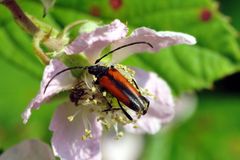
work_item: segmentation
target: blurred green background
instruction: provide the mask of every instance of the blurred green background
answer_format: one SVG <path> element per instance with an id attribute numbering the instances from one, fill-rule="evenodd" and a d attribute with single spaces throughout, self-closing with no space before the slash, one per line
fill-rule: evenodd
<path id="1" fill-rule="evenodd" d="M 144 54 L 128 58 L 124 63 L 139 67 L 156 72 L 167 81 L 176 97 L 182 94 L 197 91 L 198 105 L 194 115 L 185 122 L 176 123 L 166 132 L 151 136 L 146 136 L 145 147 L 141 159 L 146 160 L 226 160 L 240 160 L 240 84 L 239 66 L 240 62 L 239 36 L 240 24 L 240 14 L 239 10 L 240 0 L 221 0 L 217 1 L 209 0 L 149 0 L 145 1 L 131 0 L 58 0 L 55 6 L 43 20 L 43 9 L 40 1 L 30 1 L 18 0 L 21 7 L 30 14 L 60 29 L 69 23 L 79 19 L 89 19 L 101 21 L 106 23 L 118 17 L 132 29 L 140 26 L 144 26 L 159 30 L 169 30 L 185 32 L 194 35 L 198 41 L 197 46 L 176 46 L 161 50 L 161 54 L 151 55 Z M 22 31 L 15 23 L 8 10 L 0 5 L 0 71 L 1 75 L 0 82 L 0 150 L 2 151 L 15 144 L 25 139 L 32 138 L 39 138 L 49 143 L 51 136 L 48 126 L 54 111 L 58 103 L 44 105 L 40 110 L 34 112 L 27 126 L 22 124 L 21 113 L 38 91 L 42 72 L 44 68 L 33 54 L 31 37 Z"/>

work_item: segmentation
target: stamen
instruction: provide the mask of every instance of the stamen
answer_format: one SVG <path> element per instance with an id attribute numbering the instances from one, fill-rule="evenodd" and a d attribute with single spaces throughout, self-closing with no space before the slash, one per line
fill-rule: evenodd
<path id="1" fill-rule="evenodd" d="M 72 122 L 74 120 L 74 116 L 68 116 L 67 118 L 69 122 Z"/>
<path id="2" fill-rule="evenodd" d="M 104 90 L 104 92 L 102 92 L 102 94 L 105 98 L 107 95 L 107 94 Z"/>
<path id="3" fill-rule="evenodd" d="M 150 90 L 146 89 L 140 88 L 140 92 L 142 95 L 149 96 L 153 98 L 155 97 L 155 95 L 148 91 Z"/>
<path id="4" fill-rule="evenodd" d="M 91 102 L 90 101 L 90 99 L 88 98 L 84 101 L 87 103 Z"/>
<path id="5" fill-rule="evenodd" d="M 115 139 L 118 140 L 122 137 L 124 136 L 124 134 L 121 130 L 119 133 L 118 128 L 118 124 L 116 123 L 115 122 L 114 127 L 113 125 L 116 135 Z"/>
<path id="6" fill-rule="evenodd" d="M 97 87 L 92 87 L 91 89 L 93 93 L 95 93 L 97 89 L 95 88 Z"/>
<path id="7" fill-rule="evenodd" d="M 87 115 L 89 113 L 84 114 L 82 111 L 82 115 L 81 115 L 85 131 L 85 133 L 86 134 L 82 135 L 82 140 L 85 140 L 89 138 L 93 138 L 92 134 L 90 133 L 92 132 L 91 129 L 91 123 L 90 123 L 88 118 Z"/>
<path id="8" fill-rule="evenodd" d="M 79 110 L 77 110 L 74 114 L 67 117 L 68 121 L 72 122 L 76 116 L 81 112 L 81 116 L 83 124 L 82 128 L 84 129 L 83 135 L 80 135 L 82 140 L 86 140 L 93 137 L 91 129 L 91 123 L 89 122 L 88 115 L 93 113 L 98 115 L 97 116 L 97 120 L 102 123 L 102 124 L 107 131 L 113 127 L 115 132 L 116 139 L 120 139 L 124 134 L 124 133 L 118 130 L 118 125 L 125 125 L 130 123 L 133 124 L 134 129 L 139 127 L 136 124 L 136 120 L 141 117 L 143 113 L 141 112 L 135 113 L 137 117 L 132 121 L 129 120 L 120 109 L 118 106 L 114 106 L 118 103 L 117 102 L 113 97 L 112 95 L 105 91 L 101 92 L 97 85 L 94 85 L 94 81 L 98 80 L 97 79 L 96 77 L 86 73 L 86 74 L 83 75 L 82 80 L 86 83 L 82 84 L 85 86 L 81 86 L 84 90 L 85 94 L 81 97 L 79 105 Z M 135 86 L 135 84 L 133 81 L 135 73 L 134 71 L 127 67 L 123 65 L 115 65 L 115 68 L 119 70 L 123 76 L 125 76 L 129 81 L 131 83 Z M 148 90 L 145 90 L 139 87 L 140 93 L 144 96 L 146 95 L 150 96 L 151 95 Z M 106 112 L 102 112 L 110 107 L 108 105 L 106 102 L 106 99 L 112 101 L 110 102 L 113 107 Z M 124 108 L 128 109 L 125 105 Z M 97 105 L 99 106 L 95 107 L 93 107 Z"/>
<path id="9" fill-rule="evenodd" d="M 85 129 L 85 133 L 82 137 L 83 142 L 84 141 L 88 139 L 92 139 L 93 137 L 91 131 L 92 130 Z"/>
<path id="10" fill-rule="evenodd" d="M 136 129 L 140 127 L 136 125 L 134 125 L 134 126 L 132 127 Z"/>
<path id="11" fill-rule="evenodd" d="M 113 126 L 116 134 L 117 136 L 118 130 L 118 124 L 116 123 L 115 122 L 114 126 Z"/>
<path id="12" fill-rule="evenodd" d="M 97 79 L 96 76 L 93 75 L 93 81 L 95 81 L 96 83 Z"/>
<path id="13" fill-rule="evenodd" d="M 134 79 L 135 73 L 136 72 L 131 69 L 126 67 L 125 65 L 118 64 L 115 66 L 124 77 L 127 78 L 130 83 L 132 83 L 132 79 Z"/>
<path id="14" fill-rule="evenodd" d="M 71 122 L 73 121 L 75 117 L 79 114 L 81 110 L 80 109 L 77 111 L 72 115 L 67 117 L 68 121 Z"/>
<path id="15" fill-rule="evenodd" d="M 97 104 L 97 100 L 95 99 L 93 99 L 94 104 Z"/>
<path id="16" fill-rule="evenodd" d="M 91 88 L 88 82 L 89 82 L 88 78 L 87 77 L 87 73 L 85 73 L 83 78 L 84 78 L 85 83 L 88 88 L 90 89 Z"/>
<path id="17" fill-rule="evenodd" d="M 122 123 L 123 124 L 127 124 L 128 122 L 126 118 L 122 116 L 118 115 L 117 115 L 115 119 L 116 121 Z"/>
<path id="18" fill-rule="evenodd" d="M 109 123 L 105 120 L 106 119 L 102 117 L 97 120 L 101 121 L 102 125 L 104 126 L 106 130 L 109 130 L 111 127 L 110 123 Z"/>
<path id="19" fill-rule="evenodd" d="M 122 132 L 118 132 L 115 138 L 117 140 L 118 140 L 124 136 L 124 133 L 121 131 Z"/>

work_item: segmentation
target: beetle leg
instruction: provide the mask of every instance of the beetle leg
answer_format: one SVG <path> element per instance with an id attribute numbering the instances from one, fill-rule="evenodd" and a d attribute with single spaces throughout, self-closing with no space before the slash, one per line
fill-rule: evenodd
<path id="1" fill-rule="evenodd" d="M 103 112 L 106 112 L 111 111 L 111 110 L 113 107 L 110 102 L 109 102 L 105 96 L 103 96 L 103 97 L 107 103 L 109 107 L 108 109 L 103 110 Z M 101 88 L 95 88 L 99 91 L 97 92 L 102 92 L 100 93 L 104 92 L 104 89 L 100 87 Z"/>
<path id="2" fill-rule="evenodd" d="M 120 108 L 109 108 L 102 111 L 103 112 L 116 111 L 121 110 L 121 108 Z"/>
<path id="3" fill-rule="evenodd" d="M 147 102 L 147 109 L 149 106 L 150 102 L 146 97 L 142 96 L 140 97 Z"/>
<path id="4" fill-rule="evenodd" d="M 133 119 L 122 106 L 118 99 L 117 100 L 117 101 L 121 109 L 127 118 L 132 121 Z"/>
<path id="5" fill-rule="evenodd" d="M 143 115 L 145 115 L 149 107 L 150 103 L 150 102 L 146 97 L 142 96 L 141 95 L 141 99 L 147 103 L 147 107 L 146 110 L 143 111 Z M 136 87 L 139 91 L 140 94 L 140 92 L 139 88 L 135 80 L 133 78 L 132 80 Z"/>
<path id="6" fill-rule="evenodd" d="M 137 89 L 139 90 L 139 88 L 135 80 L 133 78 L 132 80 Z"/>
<path id="7" fill-rule="evenodd" d="M 143 115 L 145 115 L 146 114 L 150 104 L 150 102 L 146 97 L 142 96 L 141 95 L 141 99 L 145 101 L 147 104 L 146 110 L 145 108 L 143 111 Z"/>
<path id="8" fill-rule="evenodd" d="M 106 109 L 101 112 L 105 112 L 114 111 L 121 110 L 121 108 L 114 108 L 111 104 L 106 98 L 105 96 L 104 98 L 106 101 L 109 107 L 109 108 Z"/>
<path id="9" fill-rule="evenodd" d="M 105 96 L 104 98 L 106 101 L 109 107 L 109 109 L 112 109 L 113 107 L 109 101 L 108 103 L 108 101 Z"/>
<path id="10" fill-rule="evenodd" d="M 117 110 L 121 109 L 119 108 L 114 108 L 111 104 L 107 99 L 106 97 L 103 97 L 106 101 L 109 107 L 110 108 L 108 108 L 102 111 L 105 112 Z"/>

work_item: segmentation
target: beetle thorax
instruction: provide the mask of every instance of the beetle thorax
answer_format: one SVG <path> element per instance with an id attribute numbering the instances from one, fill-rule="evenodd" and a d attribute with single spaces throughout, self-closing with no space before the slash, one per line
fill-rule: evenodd
<path id="1" fill-rule="evenodd" d="M 107 73 L 108 69 L 108 67 L 97 65 L 92 66 L 88 67 L 88 72 L 93 75 L 97 77 L 98 78 L 99 78 Z"/>

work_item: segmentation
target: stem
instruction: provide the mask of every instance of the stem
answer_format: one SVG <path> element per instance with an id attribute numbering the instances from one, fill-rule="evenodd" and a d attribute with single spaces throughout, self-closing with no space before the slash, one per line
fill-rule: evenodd
<path id="1" fill-rule="evenodd" d="M 11 12 L 17 23 L 27 32 L 32 35 L 35 35 L 39 30 L 39 28 L 34 24 L 32 22 L 25 14 L 19 6 L 15 0 L 2 0 L 2 2 L 1 3 L 8 8 Z"/>
<path id="2" fill-rule="evenodd" d="M 29 19 L 20 7 L 15 0 L 0 0 L 0 4 L 2 4 L 8 8 L 12 14 L 17 23 L 18 24 L 27 32 L 33 36 L 34 38 L 39 32 L 40 34 L 40 29 Z M 36 54 L 42 62 L 46 65 L 49 63 L 49 58 L 43 53 L 45 52 L 38 51 L 36 48 Z M 39 46 L 40 42 L 39 41 L 37 46 Z"/>

